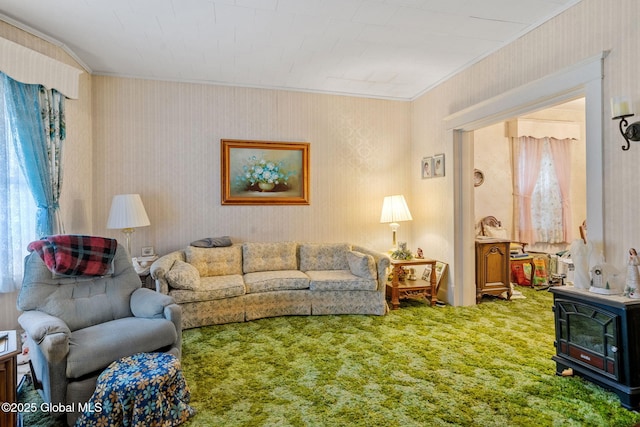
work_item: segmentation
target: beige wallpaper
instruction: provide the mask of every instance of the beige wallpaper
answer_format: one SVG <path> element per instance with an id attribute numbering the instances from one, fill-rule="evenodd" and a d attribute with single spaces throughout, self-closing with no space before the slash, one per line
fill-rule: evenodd
<path id="1" fill-rule="evenodd" d="M 405 193 L 415 220 L 400 227 L 400 238 L 413 247 L 422 246 L 426 255 L 450 262 L 454 253 L 453 171 L 457 166 L 442 120 L 450 114 L 560 70 L 606 50 L 611 50 L 604 63 L 604 100 L 618 94 L 630 95 L 640 109 L 640 88 L 638 52 L 640 1 L 617 0 L 615 7 L 605 0 L 586 0 L 413 101 L 406 103 L 312 94 L 99 77 L 82 80 L 82 99 L 69 108 L 68 125 L 78 127 L 78 133 L 69 138 L 65 155 L 65 185 L 62 208 L 68 232 L 90 232 L 118 237 L 118 232 L 104 228 L 112 195 L 134 191 L 141 194 L 153 225 L 139 230 L 133 237 L 134 253 L 151 244 L 161 253 L 179 248 L 196 238 L 227 234 L 238 240 L 294 240 L 350 241 L 383 250 L 388 247 L 390 238 L 387 226 L 378 223 L 382 198 L 386 194 Z M 311 142 L 311 205 L 294 207 L 244 207 L 220 206 L 219 141 L 222 137 Z M 622 140 L 615 122 L 604 120 L 605 243 L 607 260 L 623 269 L 628 247 L 640 247 L 639 196 L 640 182 L 635 173 L 640 159 L 640 145 L 634 144 L 627 153 L 620 150 Z M 58 48 L 6 25 L 0 25 L 0 35 L 66 62 L 72 60 Z M 447 174 L 444 178 L 420 180 L 420 158 L 439 153 L 445 153 Z M 10 296 L 0 296 L 0 324 L 11 324 L 16 316 L 7 311 L 16 301 Z M 450 277 L 444 293 L 454 285 Z"/>
<path id="2" fill-rule="evenodd" d="M 352 242 L 378 249 L 386 249 L 390 235 L 389 226 L 378 223 L 383 196 L 399 192 L 408 192 L 409 170 L 403 166 L 410 160 L 410 103 L 280 91 L 103 77 L 93 77 L 95 155 L 94 208 L 94 232 L 119 238 L 121 233 L 105 228 L 112 195 L 124 193 L 140 193 L 150 218 L 151 226 L 137 230 L 132 239 L 132 252 L 139 255 L 141 246 L 153 246 L 159 254 L 184 247 L 190 242 L 199 238 L 228 235 L 235 241 L 271 241 L 284 240 Z M 220 142 L 222 138 L 302 142 L 310 142 L 311 202 L 309 206 L 221 206 Z"/>

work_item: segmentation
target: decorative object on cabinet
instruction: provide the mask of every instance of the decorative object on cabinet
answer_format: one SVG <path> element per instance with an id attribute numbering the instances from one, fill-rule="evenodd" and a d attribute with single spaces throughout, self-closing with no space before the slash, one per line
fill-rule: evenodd
<path id="1" fill-rule="evenodd" d="M 433 162 L 432 166 L 433 174 L 434 177 L 444 177 L 445 175 L 445 155 L 443 154 L 438 154 L 434 156 L 433 157 Z"/>
<path id="2" fill-rule="evenodd" d="M 310 144 L 301 142 L 250 141 L 221 139 L 221 192 L 223 205 L 308 205 L 310 201 L 310 180 L 309 171 L 310 157 L 309 152 Z"/>
<path id="3" fill-rule="evenodd" d="M 421 162 L 421 175 L 422 179 L 426 179 L 434 177 L 433 176 L 433 158 L 431 157 L 424 157 Z"/>
<path id="4" fill-rule="evenodd" d="M 520 252 L 524 253 L 527 243 L 511 240 L 508 230 L 502 228 L 502 223 L 494 216 L 486 216 L 480 220 L 480 232 L 479 236 L 483 237 L 510 240 L 512 244 L 511 243 L 510 252 Z"/>
<path id="5" fill-rule="evenodd" d="M 150 222 L 147 214 L 139 194 L 122 194 L 113 197 L 107 224 L 107 229 L 121 229 L 126 238 L 126 247 L 131 257 L 131 235 L 135 230 L 135 228 L 149 226 Z"/>
<path id="6" fill-rule="evenodd" d="M 385 196 L 382 209 L 380 221 L 382 223 L 389 223 L 392 230 L 392 244 L 393 250 L 397 249 L 397 231 L 400 225 L 397 223 L 404 221 L 411 221 L 412 217 L 405 199 L 403 195 L 394 195 L 390 196 Z"/>

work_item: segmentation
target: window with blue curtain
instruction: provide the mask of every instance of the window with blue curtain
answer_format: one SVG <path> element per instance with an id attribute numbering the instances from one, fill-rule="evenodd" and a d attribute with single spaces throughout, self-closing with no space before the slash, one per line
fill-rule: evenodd
<path id="1" fill-rule="evenodd" d="M 36 205 L 17 159 L 11 136 L 5 97 L 6 93 L 5 80 L 0 78 L 0 222 L 0 292 L 11 292 L 17 289 L 22 281 L 23 269 L 23 260 L 27 253 L 27 244 L 36 238 Z"/>

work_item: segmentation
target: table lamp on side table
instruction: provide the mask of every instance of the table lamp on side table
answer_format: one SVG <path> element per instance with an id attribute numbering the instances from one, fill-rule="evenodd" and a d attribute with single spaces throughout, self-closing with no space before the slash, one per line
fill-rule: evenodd
<path id="1" fill-rule="evenodd" d="M 131 247 L 130 240 L 135 228 L 149 226 L 150 222 L 139 194 L 126 194 L 114 196 L 112 201 L 111 208 L 107 224 L 107 229 L 121 229 L 126 238 L 126 246 L 130 257 L 131 255 Z"/>
<path id="2" fill-rule="evenodd" d="M 405 221 L 411 221 L 412 217 L 404 197 L 403 195 L 393 195 L 391 196 L 385 196 L 383 203 L 382 211 L 380 221 L 382 223 L 389 223 L 392 230 L 392 234 L 393 250 L 397 249 L 397 231 L 399 227 L 398 222 Z"/>

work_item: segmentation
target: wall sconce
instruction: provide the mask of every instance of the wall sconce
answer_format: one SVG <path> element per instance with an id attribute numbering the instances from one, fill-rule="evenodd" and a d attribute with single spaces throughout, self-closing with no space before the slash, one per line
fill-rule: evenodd
<path id="1" fill-rule="evenodd" d="M 634 116 L 631 106 L 631 102 L 629 97 L 622 96 L 620 97 L 615 97 L 611 98 L 612 120 L 620 120 L 619 124 L 619 128 L 622 135 L 625 138 L 626 144 L 622 146 L 622 150 L 625 151 L 629 150 L 630 146 L 630 141 L 640 141 L 640 122 L 636 122 L 629 124 L 627 120 L 628 117 Z"/>

